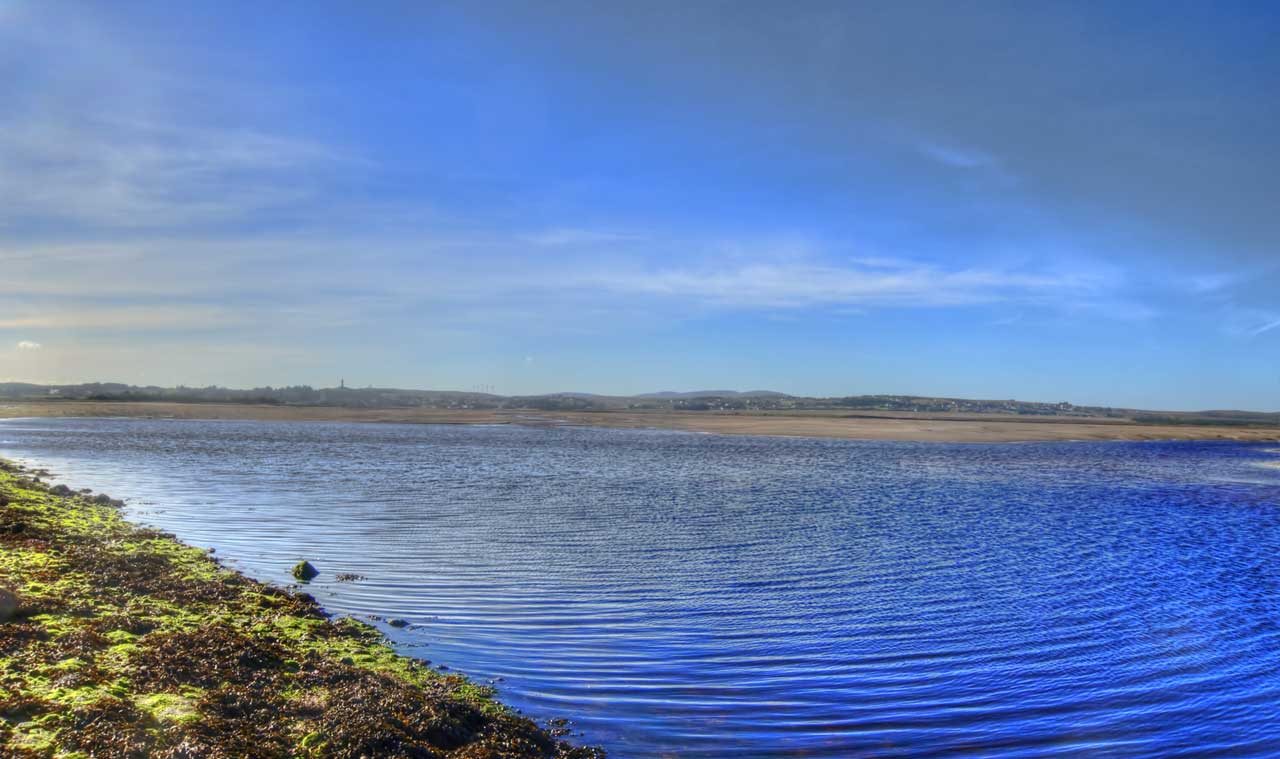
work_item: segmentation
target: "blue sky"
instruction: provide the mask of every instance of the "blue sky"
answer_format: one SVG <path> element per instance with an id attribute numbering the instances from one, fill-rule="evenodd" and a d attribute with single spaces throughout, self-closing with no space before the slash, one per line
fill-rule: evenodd
<path id="1" fill-rule="evenodd" d="M 811 394 L 910 393 L 1150 407 L 1280 409 L 1280 94 L 1279 12 L 1265 3 L 462 3 L 96 3 L 0 2 L 0 380 L 256 385 L 310 383 L 468 389 L 482 384 L 510 394 L 570 390 L 612 393 L 727 387 Z"/>

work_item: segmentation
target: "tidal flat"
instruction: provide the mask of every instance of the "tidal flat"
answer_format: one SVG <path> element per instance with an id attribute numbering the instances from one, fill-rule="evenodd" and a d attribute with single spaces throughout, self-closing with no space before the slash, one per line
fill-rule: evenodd
<path id="1" fill-rule="evenodd" d="M 1124 419 L 1087 417 L 913 412 L 876 412 L 844 413 L 828 411 L 764 412 L 704 412 L 619 410 L 597 411 L 560 411 L 405 408 L 370 409 L 335 406 L 298 406 L 206 403 L 82 401 L 14 401 L 0 404 L 0 418 L 121 418 L 283 422 L 323 422 L 450 425 L 501 424 L 542 427 L 573 426 L 613 429 L 653 429 L 728 435 L 825 438 L 823 439 L 977 443 L 1122 440 L 1144 441 L 1177 440 L 1280 441 L 1280 427 L 1260 425 L 1150 423 Z"/>

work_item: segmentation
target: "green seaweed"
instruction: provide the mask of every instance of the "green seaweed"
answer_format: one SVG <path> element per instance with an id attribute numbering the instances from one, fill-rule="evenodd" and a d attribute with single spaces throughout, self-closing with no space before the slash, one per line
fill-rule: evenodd
<path id="1" fill-rule="evenodd" d="M 94 756 L 193 755 L 287 757 L 421 756 L 426 757 L 559 757 L 578 759 L 603 756 L 599 750 L 571 746 L 496 702 L 493 689 L 432 670 L 423 662 L 397 654 L 377 628 L 353 619 L 329 619 L 311 598 L 252 581 L 222 566 L 204 551 L 182 544 L 169 535 L 129 524 L 111 499 L 61 490 L 56 494 L 12 465 L 0 460 L 0 587 L 17 594 L 12 617 L 0 622 L 0 755 L 64 759 Z"/>

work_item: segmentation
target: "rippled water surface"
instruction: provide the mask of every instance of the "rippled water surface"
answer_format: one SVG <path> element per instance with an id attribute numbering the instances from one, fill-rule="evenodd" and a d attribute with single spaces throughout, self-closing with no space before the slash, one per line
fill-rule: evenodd
<path id="1" fill-rule="evenodd" d="M 707 436 L 669 432 L 457 426 L 43 419 L 0 422 L 0 455 L 52 467 L 66 482 L 127 497 L 132 517 L 171 531 L 260 579 L 287 584 L 293 561 L 310 558 L 324 573 L 309 589 L 334 613 L 404 617 L 414 626 L 390 632 L 404 650 L 485 680 L 498 677 L 503 700 L 538 718 L 563 716 L 615 757 L 1098 756 L 1259 756 L 1280 754 L 1280 471 L 1274 446 L 1227 443 L 1102 443 L 958 445 Z M 339 571 L 366 576 L 355 583 L 333 582 Z"/>

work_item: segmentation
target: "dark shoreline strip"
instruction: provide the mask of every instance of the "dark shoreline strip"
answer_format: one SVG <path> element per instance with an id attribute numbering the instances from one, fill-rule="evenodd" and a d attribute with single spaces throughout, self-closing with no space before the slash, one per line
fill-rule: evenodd
<path id="1" fill-rule="evenodd" d="M 131 525 L 108 499 L 51 488 L 22 468 L 0 459 L 0 756 L 48 759 L 55 757 L 164 758 L 419 757 L 434 759 L 594 759 L 604 755 L 598 749 L 574 747 L 494 700 L 492 689 L 434 671 L 423 662 L 396 654 L 376 629 L 351 619 L 330 619 L 310 596 L 289 593 L 224 568 L 203 551 L 180 543 L 172 535 Z"/>

